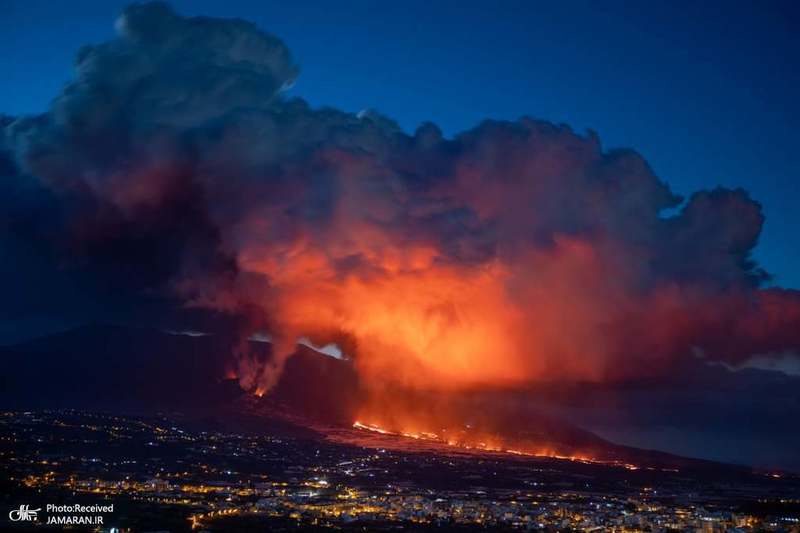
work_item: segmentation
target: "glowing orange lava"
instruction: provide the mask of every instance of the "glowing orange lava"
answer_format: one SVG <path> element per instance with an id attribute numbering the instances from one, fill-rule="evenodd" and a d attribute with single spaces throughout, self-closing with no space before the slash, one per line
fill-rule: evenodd
<path id="1" fill-rule="evenodd" d="M 565 455 L 549 449 L 523 450 L 508 448 L 483 442 L 477 442 L 470 444 L 463 440 L 457 440 L 440 437 L 434 433 L 424 432 L 393 431 L 374 424 L 356 421 L 352 424 L 354 429 L 372 432 L 380 434 L 428 441 L 468 450 L 499 453 L 504 453 L 521 456 L 558 459 L 591 464 L 601 464 L 621 467 L 631 470 L 636 470 L 640 468 L 633 464 L 616 461 L 604 461 L 581 454 Z"/>

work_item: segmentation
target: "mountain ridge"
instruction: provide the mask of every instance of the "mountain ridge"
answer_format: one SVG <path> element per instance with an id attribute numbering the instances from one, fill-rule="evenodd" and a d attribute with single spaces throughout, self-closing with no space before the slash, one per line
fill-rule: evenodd
<path id="1" fill-rule="evenodd" d="M 401 435 L 379 436 L 353 427 L 361 391 L 357 374 L 350 364 L 302 346 L 287 361 L 281 379 L 270 393 L 261 398 L 242 390 L 235 379 L 226 378 L 233 368 L 229 350 L 233 339 L 217 335 L 198 336 L 178 334 L 145 328 L 93 324 L 0 348 L 0 356 L 7 368 L 14 369 L 0 376 L 0 408 L 35 409 L 73 408 L 118 411 L 132 413 L 176 412 L 197 423 L 202 421 L 231 429 L 264 430 L 292 432 L 310 437 L 321 436 L 360 446 L 412 448 L 451 453 L 459 450 L 442 442 L 412 442 Z M 575 455 L 587 450 L 599 457 L 619 464 L 630 463 L 666 467 L 717 468 L 723 466 L 718 463 L 614 444 L 589 431 L 540 413 L 526 413 L 519 423 L 527 427 L 508 442 L 541 441 L 553 446 L 553 455 Z M 492 399 L 464 396 L 457 401 L 490 403 L 476 405 L 506 406 Z M 269 344 L 251 341 L 251 350 L 268 358 Z M 513 407 L 506 407 L 508 412 L 489 413 L 500 418 L 518 416 Z"/>

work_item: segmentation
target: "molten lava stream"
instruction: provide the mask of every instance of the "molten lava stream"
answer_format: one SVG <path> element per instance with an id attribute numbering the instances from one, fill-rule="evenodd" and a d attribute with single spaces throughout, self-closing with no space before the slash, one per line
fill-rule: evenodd
<path id="1" fill-rule="evenodd" d="M 351 425 L 354 429 L 386 435 L 428 441 L 462 449 L 498 453 L 503 453 L 520 456 L 557 459 L 592 464 L 599 464 L 623 467 L 630 470 L 636 470 L 640 467 L 632 464 L 615 461 L 605 461 L 584 455 L 568 455 L 560 454 L 552 450 L 542 449 L 535 451 L 527 451 L 503 447 L 482 442 L 477 442 L 473 445 L 461 440 L 443 438 L 434 433 L 421 431 L 395 431 L 385 428 L 373 423 L 365 423 L 357 420 Z M 499 443 L 499 439 L 491 439 L 491 440 Z"/>

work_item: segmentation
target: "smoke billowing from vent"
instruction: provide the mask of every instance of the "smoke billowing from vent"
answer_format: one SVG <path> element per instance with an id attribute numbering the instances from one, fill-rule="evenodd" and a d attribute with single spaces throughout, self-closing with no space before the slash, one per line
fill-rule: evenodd
<path id="1" fill-rule="evenodd" d="M 255 332 L 269 332 L 277 355 L 266 367 L 249 356 L 244 343 L 239 350 L 242 385 L 263 391 L 273 385 L 299 337 L 320 345 L 335 342 L 352 358 L 364 383 L 441 391 L 521 385 L 541 380 L 619 380 L 666 373 L 677 360 L 701 352 L 705 357 L 736 363 L 754 356 L 800 349 L 800 293 L 762 286 L 769 276 L 750 259 L 764 220 L 760 206 L 741 190 L 699 191 L 683 202 L 633 150 L 604 151 L 597 136 L 525 117 L 516 122 L 488 121 L 448 139 L 430 122 L 407 135 L 394 121 L 375 112 L 353 114 L 331 109 L 312 109 L 305 101 L 282 94 L 299 73 L 283 42 L 244 21 L 180 17 L 163 3 L 130 6 L 119 19 L 116 39 L 78 52 L 75 77 L 54 100 L 49 111 L 38 116 L 0 119 L 0 243 L 6 263 L 0 270 L 6 294 L 3 317 L 64 315 L 79 312 L 91 317 L 130 316 L 132 308 L 150 316 L 171 316 L 184 311 L 212 311 L 239 327 L 243 339 Z"/>

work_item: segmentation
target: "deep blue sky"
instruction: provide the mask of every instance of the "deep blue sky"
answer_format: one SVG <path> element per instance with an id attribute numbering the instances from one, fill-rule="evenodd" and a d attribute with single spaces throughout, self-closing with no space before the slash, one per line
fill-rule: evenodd
<path id="1" fill-rule="evenodd" d="M 789 2 L 515 2 L 418 1 L 397 3 L 368 1 L 300 2 L 180 0 L 171 2 L 182 15 L 201 14 L 249 19 L 288 42 L 302 71 L 294 92 L 316 105 L 330 105 L 354 112 L 370 106 L 398 120 L 408 131 L 424 120 L 434 120 L 450 135 L 489 117 L 513 119 L 525 114 L 599 132 L 605 147 L 631 146 L 641 152 L 678 194 L 721 185 L 744 188 L 764 204 L 767 222 L 756 257 L 780 285 L 800 288 L 800 185 L 800 4 Z M 53 2 L 45 0 L 0 0 L 0 112 L 16 114 L 41 112 L 71 74 L 73 55 L 82 44 L 104 40 L 113 34 L 113 22 L 126 0 Z"/>

